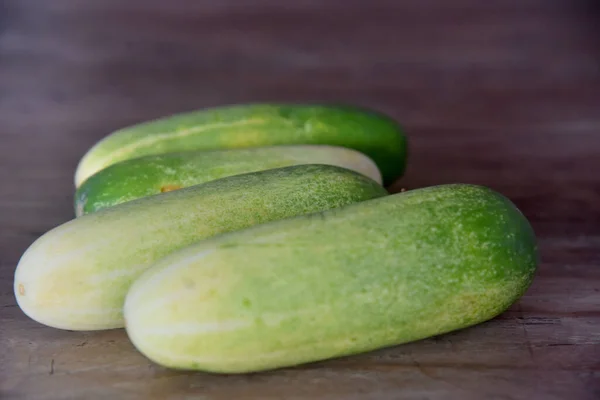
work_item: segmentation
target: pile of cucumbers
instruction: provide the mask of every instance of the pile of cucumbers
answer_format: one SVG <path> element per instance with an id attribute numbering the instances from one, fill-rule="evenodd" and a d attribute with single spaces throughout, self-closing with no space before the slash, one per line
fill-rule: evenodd
<path id="1" fill-rule="evenodd" d="M 172 368 L 228 373 L 254 372 L 360 353 L 442 334 L 484 322 L 500 314 L 524 294 L 534 278 L 538 261 L 535 235 L 529 222 L 508 198 L 488 188 L 466 184 L 447 184 L 391 194 L 385 188 L 404 174 L 407 164 L 407 138 L 398 123 L 386 115 L 363 108 L 337 105 L 253 104 L 206 109 L 175 115 L 121 129 L 99 141 L 82 157 L 75 174 L 74 218 L 42 235 L 24 252 L 15 271 L 14 290 L 20 308 L 31 318 L 50 327 L 68 330 L 95 330 L 124 328 L 135 347 L 155 363 Z"/>

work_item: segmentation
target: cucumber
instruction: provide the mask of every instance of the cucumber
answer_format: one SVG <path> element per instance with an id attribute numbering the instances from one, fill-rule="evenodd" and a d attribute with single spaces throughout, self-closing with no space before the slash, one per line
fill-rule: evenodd
<path id="1" fill-rule="evenodd" d="M 350 170 L 328 165 L 301 165 L 233 176 L 186 188 L 128 202 L 77 218 L 51 230 L 34 242 L 21 257 L 15 273 L 14 288 L 19 306 L 29 317 L 48 326 L 71 330 L 93 330 L 123 327 L 122 305 L 130 284 L 153 262 L 180 248 L 210 236 L 296 215 L 338 207 L 350 203 L 387 195 L 387 191 L 373 180 Z"/>
<path id="2" fill-rule="evenodd" d="M 362 108 L 352 106 L 288 104 L 252 104 L 217 107 L 178 114 L 130 126 L 112 133 L 93 146 L 81 159 L 75 174 L 75 183 L 78 187 L 91 175 L 117 162 L 142 156 L 184 151 L 258 147 L 299 144 L 321 144 L 348 147 L 362 152 L 374 160 L 381 172 L 386 186 L 402 175 L 406 167 L 407 143 L 402 129 L 394 120 L 380 113 Z"/>
<path id="3" fill-rule="evenodd" d="M 454 184 L 415 190 L 349 205 L 340 208 L 270 223 L 219 236 L 185 248 L 157 262 L 134 283 L 127 296 L 124 309 L 127 333 L 135 346 L 151 360 L 166 367 L 224 373 L 242 373 L 266 370 L 350 355 L 430 337 L 481 323 L 500 314 L 523 294 L 532 282 L 537 267 L 537 252 L 535 235 L 528 221 L 507 198 L 487 188 L 472 185 Z"/>
<path id="4" fill-rule="evenodd" d="M 260 148 L 174 153 L 137 158 L 112 165 L 89 178 L 77 191 L 75 197 L 75 212 L 78 216 L 121 203 L 148 196 L 238 174 L 302 164 L 330 164 L 357 171 L 382 184 L 380 172 L 373 161 L 360 152 L 348 148 L 318 145 L 299 145 L 297 146 L 276 146 Z"/>

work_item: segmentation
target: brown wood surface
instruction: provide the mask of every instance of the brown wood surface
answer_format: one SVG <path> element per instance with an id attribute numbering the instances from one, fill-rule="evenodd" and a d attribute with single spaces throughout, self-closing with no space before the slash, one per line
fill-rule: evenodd
<path id="1" fill-rule="evenodd" d="M 118 0 L 86 1 L 7 0 L 0 2 L 0 399 L 188 399 L 596 399 L 600 398 L 600 44 L 599 11 L 594 1 L 511 0 L 300 0 L 206 1 Z M 405 125 L 411 141 L 410 169 L 394 190 L 451 182 L 486 184 L 510 197 L 531 220 L 539 237 L 542 261 L 532 289 L 507 312 L 490 322 L 452 334 L 356 356 L 260 374 L 229 376 L 170 371 L 154 365 L 134 350 L 122 330 L 88 333 L 54 330 L 28 319 L 16 305 L 12 289 L 14 267 L 23 251 L 42 233 L 72 218 L 73 172 L 78 160 L 91 145 L 115 128 L 176 112 L 217 105 L 254 101 L 343 101 L 370 106 L 393 115 Z"/>

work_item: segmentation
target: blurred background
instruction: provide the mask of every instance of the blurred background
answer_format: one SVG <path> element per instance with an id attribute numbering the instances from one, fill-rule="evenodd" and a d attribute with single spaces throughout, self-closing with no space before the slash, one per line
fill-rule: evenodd
<path id="1" fill-rule="evenodd" d="M 509 398 L 593 398 L 597 392 L 599 348 L 600 288 L 597 266 L 600 231 L 600 34 L 598 2 L 578 0 L 286 0 L 127 0 L 80 1 L 6 0 L 0 2 L 0 277 L 5 343 L 13 348 L 14 365 L 1 367 L 14 387 L 51 387 L 46 370 L 66 345 L 72 361 L 89 355 L 69 336 L 36 326 L 17 310 L 12 293 L 12 272 L 22 252 L 43 232 L 72 218 L 73 176 L 77 162 L 90 146 L 117 128 L 174 113 L 235 103 L 256 102 L 343 102 L 367 106 L 389 114 L 403 124 L 410 142 L 409 168 L 405 176 L 390 188 L 394 191 L 450 182 L 485 184 L 511 198 L 530 219 L 539 236 L 542 259 L 539 278 L 523 301 L 503 318 L 501 332 L 480 340 L 479 356 L 458 345 L 448 356 L 448 345 L 432 343 L 395 350 L 398 358 L 407 362 L 401 387 L 432 388 L 453 398 L 485 398 L 486 388 L 494 387 Z M 99 361 L 104 367 L 120 365 L 122 354 L 135 354 L 118 333 L 99 333 L 84 337 L 115 344 L 104 349 Z M 159 376 L 166 379 L 146 387 L 155 391 L 189 387 L 194 378 L 137 371 L 133 361 L 119 382 Z M 383 375 L 367 384 L 366 394 L 378 389 L 392 395 L 399 379 Z M 312 371 L 304 370 L 291 385 L 301 391 L 312 381 Z M 240 380 L 221 390 L 256 389 L 259 383 Z M 38 371 L 26 363 L 32 348 L 41 349 L 33 356 L 46 366 Z M 334 375 L 340 388 L 358 389 L 342 375 Z M 77 377 L 86 381 L 114 383 L 80 371 Z M 314 396 L 330 386 L 317 382 Z M 64 347 L 46 347 L 50 339 Z M 523 321 L 532 321 L 529 335 Z M 457 387 L 435 379 L 450 379 Z"/>
<path id="2" fill-rule="evenodd" d="M 18 202 L 43 182 L 47 190 L 35 198 L 60 221 L 71 211 L 70 176 L 79 158 L 93 143 L 119 127 L 179 112 L 234 103 L 266 101 L 332 101 L 365 105 L 387 113 L 403 124 L 411 142 L 410 168 L 400 186 L 412 187 L 457 181 L 487 184 L 512 196 L 534 217 L 550 219 L 552 213 L 590 206 L 581 200 L 590 194 L 581 182 L 595 174 L 597 146 L 590 146 L 598 131 L 600 41 L 596 1 L 373 0 L 221 1 L 153 0 L 59 1 L 3 0 L 0 15 L 0 118 L 2 129 L 1 162 L 5 165 L 28 165 L 18 187 L 4 188 L 2 194 Z M 560 187 L 563 192 L 559 202 L 555 190 Z M 537 207 L 539 201 L 547 202 L 543 210 Z"/>

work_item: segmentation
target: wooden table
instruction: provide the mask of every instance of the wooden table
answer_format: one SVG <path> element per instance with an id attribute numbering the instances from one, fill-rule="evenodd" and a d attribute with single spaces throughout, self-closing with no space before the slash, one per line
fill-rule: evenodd
<path id="1" fill-rule="evenodd" d="M 0 394 L 1 399 L 239 399 L 600 399 L 600 32 L 597 27 L 599 12 L 592 1 L 546 0 L 483 1 L 475 0 L 330 0 L 178 1 L 144 0 L 62 1 L 6 0 L 0 3 Z M 444 336 L 361 355 L 260 374 L 232 376 L 177 372 L 157 367 L 135 351 L 122 330 L 88 333 L 54 330 L 30 320 L 17 308 L 12 289 L 13 271 L 22 252 L 45 231 L 72 218 L 73 172 L 78 160 L 93 143 L 116 128 L 176 112 L 223 104 L 256 101 L 317 101 L 348 102 L 373 107 L 394 116 L 405 125 L 411 142 L 410 169 L 393 190 L 453 182 L 484 184 L 510 197 L 531 220 L 538 235 L 542 261 L 532 288 L 512 309 L 489 323 Z"/>

